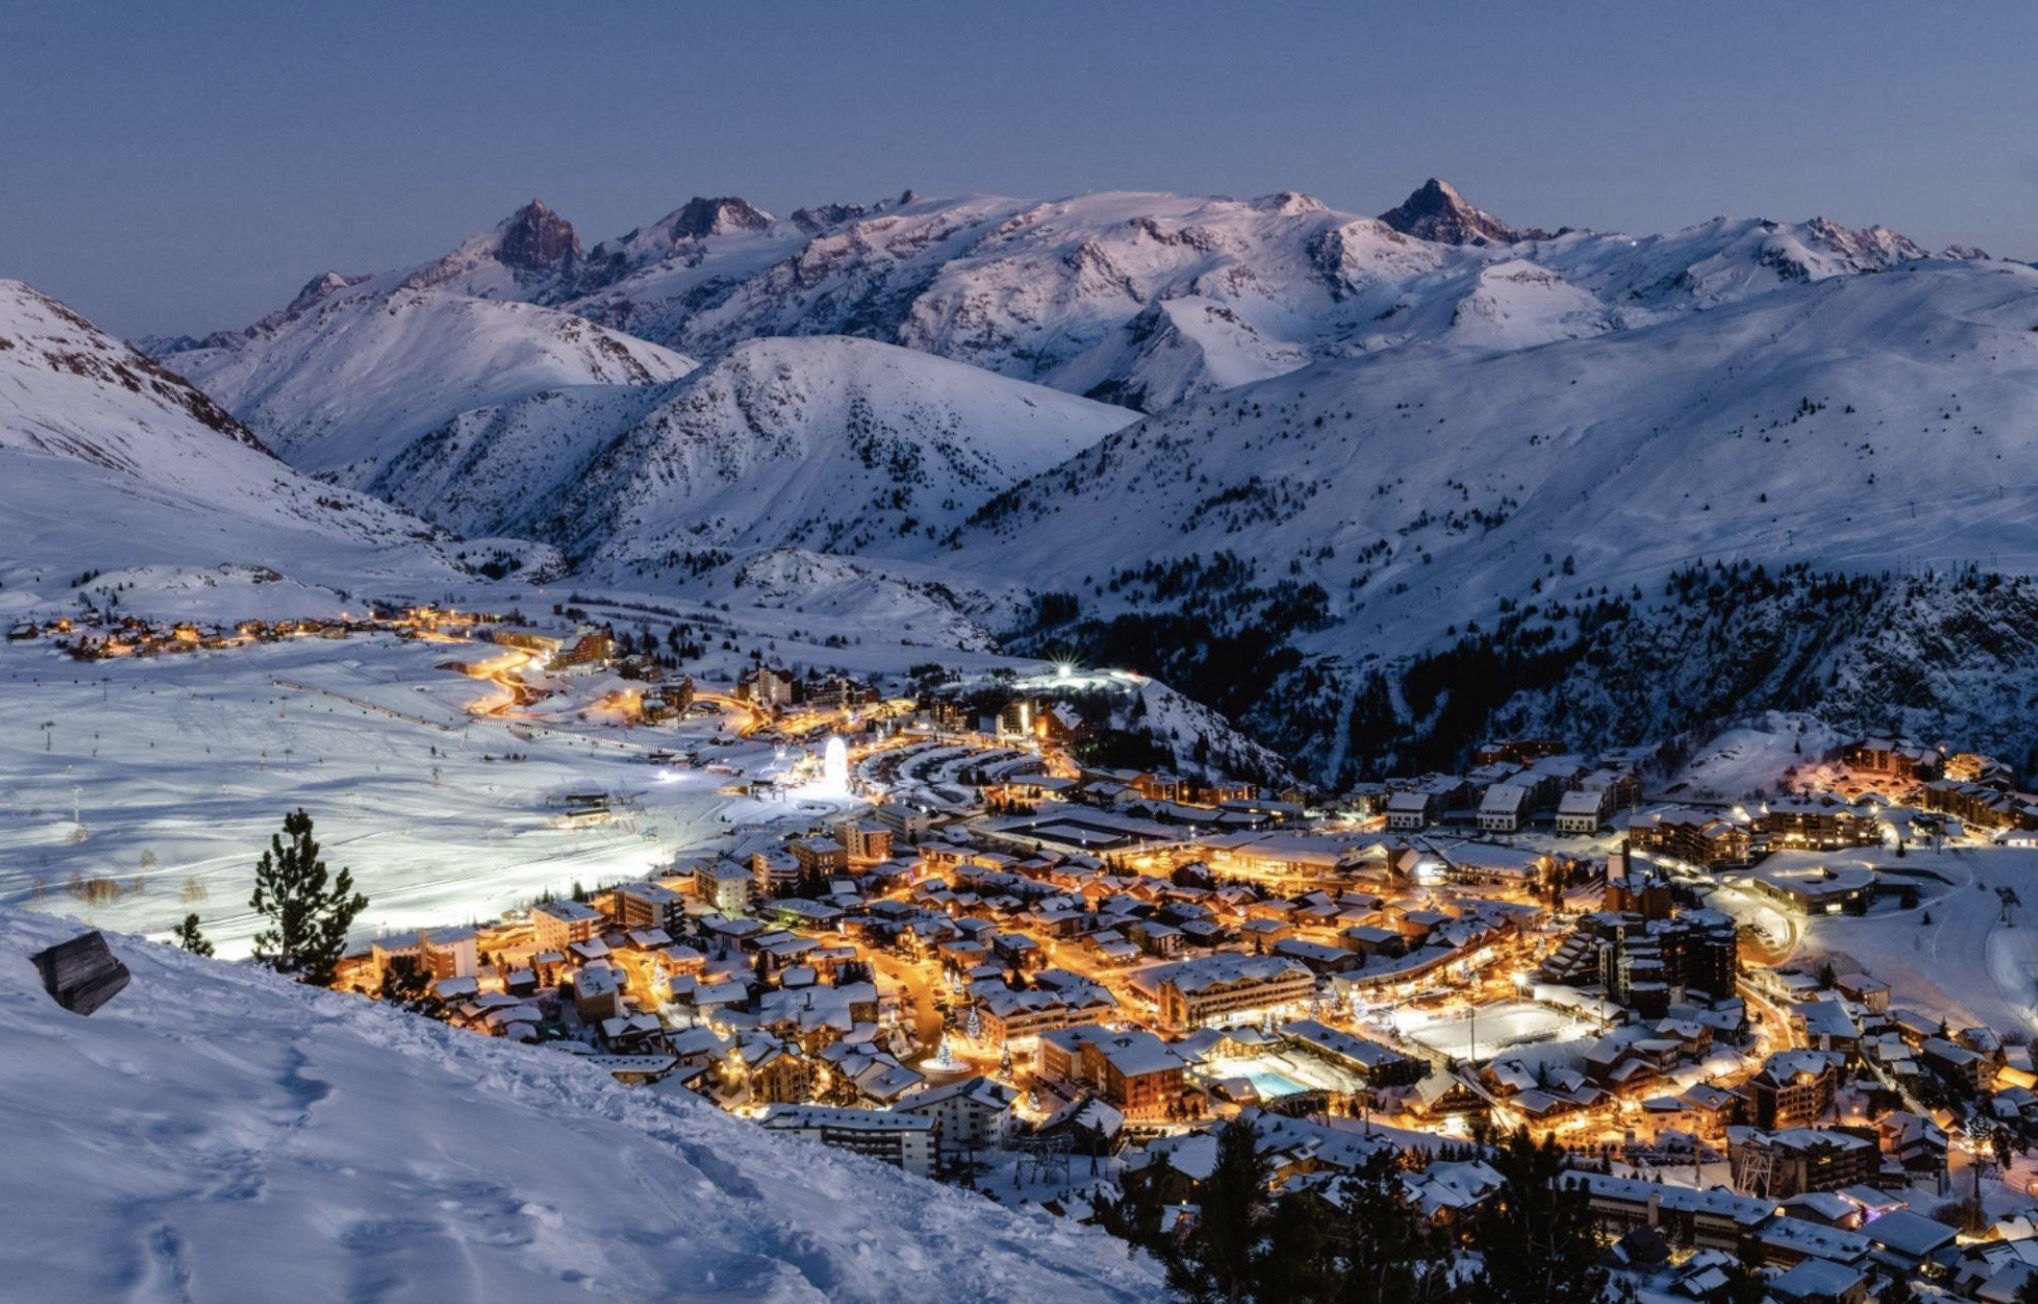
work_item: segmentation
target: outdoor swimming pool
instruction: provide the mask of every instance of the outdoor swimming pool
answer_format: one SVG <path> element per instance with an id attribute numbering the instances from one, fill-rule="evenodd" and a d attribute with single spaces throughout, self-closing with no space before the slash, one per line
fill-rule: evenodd
<path id="1" fill-rule="evenodd" d="M 1242 1075 L 1249 1081 L 1260 1098 L 1264 1100 L 1270 1100 L 1301 1093 L 1309 1089 L 1303 1084 L 1275 1070 L 1257 1067 L 1248 1070 Z"/>

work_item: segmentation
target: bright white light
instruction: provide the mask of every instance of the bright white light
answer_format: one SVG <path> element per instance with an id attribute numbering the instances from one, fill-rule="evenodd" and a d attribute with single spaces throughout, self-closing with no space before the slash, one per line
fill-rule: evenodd
<path id="1" fill-rule="evenodd" d="M 824 746 L 821 776 L 806 786 L 805 795 L 826 799 L 843 799 L 849 797 L 849 779 L 846 743 L 839 735 L 831 735 Z"/>

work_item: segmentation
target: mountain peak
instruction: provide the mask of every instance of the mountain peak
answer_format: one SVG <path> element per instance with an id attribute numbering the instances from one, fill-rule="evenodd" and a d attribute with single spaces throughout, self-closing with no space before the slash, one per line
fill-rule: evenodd
<path id="1" fill-rule="evenodd" d="M 865 205 L 853 203 L 831 203 L 812 207 L 802 207 L 792 214 L 790 220 L 806 234 L 815 235 L 826 229 L 863 217 L 871 211 Z"/>
<path id="2" fill-rule="evenodd" d="M 1471 205 L 1451 183 L 1432 176 L 1398 207 L 1380 215 L 1380 221 L 1395 230 L 1422 240 L 1456 245 L 1498 243 L 1547 238 L 1543 231 L 1516 229 L 1495 216 Z"/>
<path id="3" fill-rule="evenodd" d="M 671 218 L 671 231 L 673 238 L 699 238 L 741 230 L 760 231 L 770 227 L 773 218 L 739 197 L 725 196 L 712 198 L 694 197 Z"/>
<path id="4" fill-rule="evenodd" d="M 535 199 L 510 216 L 499 228 L 500 240 L 496 256 L 504 264 L 514 269 L 550 275 L 561 271 L 581 254 L 581 246 L 571 224 Z"/>

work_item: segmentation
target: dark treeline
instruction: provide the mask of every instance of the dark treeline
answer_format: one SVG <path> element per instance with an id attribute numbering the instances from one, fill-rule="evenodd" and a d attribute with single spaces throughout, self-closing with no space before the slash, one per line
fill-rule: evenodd
<path id="1" fill-rule="evenodd" d="M 1607 1297 L 1611 1280 L 1583 1189 L 1565 1182 L 1566 1154 L 1548 1140 L 1538 1146 L 1523 1130 L 1479 1149 L 1503 1183 L 1468 1222 L 1442 1226 L 1423 1215 L 1403 1183 L 1407 1163 L 1388 1145 L 1352 1173 L 1272 1194 L 1274 1176 L 1251 1122 L 1234 1122 L 1220 1132 L 1215 1167 L 1171 1227 L 1160 1199 L 1161 1182 L 1143 1181 L 1099 1209 L 1102 1225 L 1153 1254 L 1163 1264 L 1173 1297 L 1188 1304 L 1577 1304 Z"/>

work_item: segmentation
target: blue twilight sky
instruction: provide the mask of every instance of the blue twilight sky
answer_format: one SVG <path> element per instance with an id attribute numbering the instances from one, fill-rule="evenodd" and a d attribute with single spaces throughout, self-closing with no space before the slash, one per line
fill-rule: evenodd
<path id="1" fill-rule="evenodd" d="M 430 258 L 536 195 L 569 218 L 588 244 L 651 220 L 697 194 L 739 194 L 776 213 L 828 200 L 982 191 L 1045 197 L 1112 187 L 1251 195 L 1292 187 L 1364 214 L 1389 208 L 1431 173 L 1453 180 L 1475 202 L 1516 223 L 1660 231 L 1722 214 L 1888 223 L 1933 246 L 1960 241 L 2018 258 L 2038 255 L 2029 215 L 2038 196 L 2038 6 L 2023 0 L 1948 4 L 1691 2 L 1317 3 L 909 2 L 556 3 L 342 0 L 334 3 L 0 0 L 0 275 L 28 280 L 123 334 L 243 325 L 324 269 L 375 270 Z"/>

